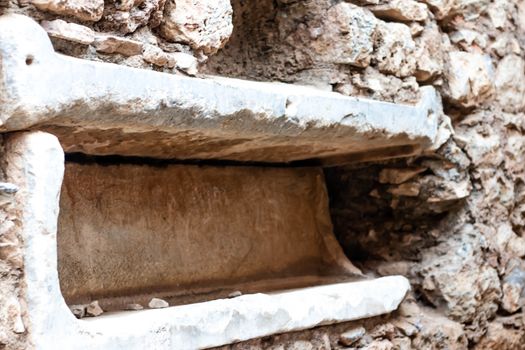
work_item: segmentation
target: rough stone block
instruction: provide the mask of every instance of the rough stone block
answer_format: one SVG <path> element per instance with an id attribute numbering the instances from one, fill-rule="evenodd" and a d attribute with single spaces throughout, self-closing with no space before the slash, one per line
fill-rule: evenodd
<path id="1" fill-rule="evenodd" d="M 80 20 L 87 21 L 97 21 L 102 17 L 104 6 L 104 0 L 31 0 L 32 4 L 37 8 L 41 10 L 50 12 L 61 15 L 75 17 Z"/>

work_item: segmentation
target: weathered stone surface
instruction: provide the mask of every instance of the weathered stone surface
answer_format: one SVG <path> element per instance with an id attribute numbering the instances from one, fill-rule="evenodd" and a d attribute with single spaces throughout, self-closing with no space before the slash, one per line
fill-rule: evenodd
<path id="1" fill-rule="evenodd" d="M 40 10 L 47 11 L 57 14 L 75 17 L 84 21 L 97 21 L 102 17 L 104 6 L 104 0 L 31 0 L 31 3 Z"/>
<path id="2" fill-rule="evenodd" d="M 230 36 L 233 30 L 232 19 L 232 8 L 229 0 L 221 0 L 217 1 L 205 0 L 189 1 L 191 0 L 167 0 L 165 7 L 165 17 L 160 29 L 162 36 L 167 39 L 176 42 L 181 42 L 189 44 L 192 48 L 203 51 L 207 54 L 214 53 L 224 45 Z"/>
<path id="3" fill-rule="evenodd" d="M 444 92 L 449 98 L 454 103 L 464 107 L 470 107 L 484 102 L 491 94 L 493 90 L 493 70 L 490 57 L 475 53 L 455 51 L 449 53 L 448 64 L 445 77 L 447 84 L 446 88 Z"/>
<path id="4" fill-rule="evenodd" d="M 181 52 L 177 52 L 169 54 L 169 58 L 173 61 L 176 68 L 188 74 L 188 75 L 195 76 L 198 72 L 198 66 L 197 59 L 193 56 L 189 54 Z"/>
<path id="5" fill-rule="evenodd" d="M 417 80 L 421 82 L 424 82 L 435 79 L 441 75 L 443 71 L 444 59 L 443 55 L 444 49 L 442 42 L 442 35 L 437 26 L 427 26 L 416 40 L 416 70 L 414 74 Z"/>
<path id="6" fill-rule="evenodd" d="M 379 70 L 384 73 L 392 74 L 398 77 L 405 77 L 414 74 L 416 67 L 415 51 L 416 47 L 411 35 L 410 28 L 404 24 L 398 23 L 393 23 L 381 22 L 378 26 L 378 37 L 376 43 L 375 58 Z"/>
<path id="7" fill-rule="evenodd" d="M 59 19 L 51 21 L 43 21 L 41 24 L 42 26 L 51 37 L 63 39 L 74 42 L 87 45 L 92 44 L 95 40 L 95 32 L 91 29 L 87 27 L 73 23 L 69 23 Z"/>
<path id="8" fill-rule="evenodd" d="M 437 19 L 442 19 L 448 16 L 453 7 L 453 6 L 455 2 L 454 0 L 422 0 L 422 2 L 426 3 L 435 15 Z"/>
<path id="9" fill-rule="evenodd" d="M 119 36 L 109 35 L 97 35 L 93 44 L 97 51 L 104 53 L 113 54 L 121 54 L 126 56 L 130 56 L 142 54 L 143 50 L 143 45 L 141 42 L 125 38 Z"/>
<path id="10" fill-rule="evenodd" d="M 372 56 L 374 40 L 378 21 L 370 11 L 348 3 L 341 2 L 329 9 L 326 14 L 326 19 L 323 25 L 319 30 L 320 35 L 311 43 L 313 50 L 316 52 L 318 60 L 340 64 L 348 64 L 360 67 L 365 67 L 369 65 Z"/>
<path id="11" fill-rule="evenodd" d="M 165 52 L 157 46 L 151 45 L 146 45 L 142 54 L 145 61 L 153 64 L 160 67 L 174 67 L 175 63 L 173 59 L 170 59 L 170 54 Z"/>
<path id="12" fill-rule="evenodd" d="M 181 300 L 204 292 L 229 288 L 252 292 L 281 287 L 303 285 L 313 276 L 321 278 L 316 271 L 322 266 L 337 273 L 337 267 L 341 266 L 343 276 L 356 271 L 342 256 L 331 233 L 326 192 L 319 169 L 274 169 L 223 167 L 201 167 L 185 165 L 160 167 L 128 165 L 73 164 L 66 164 L 59 222 L 59 269 L 62 292 L 68 302 L 74 304 L 89 302 L 91 295 L 96 296 L 107 311 L 114 299 L 119 303 L 130 303 L 134 301 L 133 296 L 147 291 L 157 297 L 165 299 L 173 291 Z M 181 304 L 177 297 L 166 300 L 171 304 Z M 106 189 L 99 200 L 93 200 L 102 189 Z M 145 304 L 150 300 L 134 300 Z M 82 192 L 74 190 L 82 185 Z M 297 277 L 288 281 L 287 276 Z M 93 259 L 94 254 L 101 258 Z"/>
<path id="13" fill-rule="evenodd" d="M 496 97 L 504 110 L 510 112 L 516 112 L 525 109 L 525 60 L 521 57 L 513 54 L 505 57 L 498 64 L 495 75 L 494 84 Z"/>
<path id="14" fill-rule="evenodd" d="M 392 1 L 381 2 L 377 5 L 373 5 L 368 7 L 377 17 L 397 21 L 425 21 L 428 17 L 428 13 L 427 6 L 414 0 L 390 0 Z"/>
<path id="15" fill-rule="evenodd" d="M 456 234 L 456 239 L 444 243 L 425 253 L 421 267 L 421 272 L 425 275 L 421 289 L 431 303 L 446 307 L 446 312 L 449 317 L 461 323 L 474 322 L 482 318 L 490 318 L 494 316 L 498 308 L 497 302 L 502 295 L 500 281 L 496 270 L 485 262 L 478 247 L 484 243 L 482 238 L 474 232 L 475 228 L 469 225 Z M 455 255 L 456 249 L 462 249 L 461 255 Z M 442 270 L 441 266 L 446 266 L 446 270 Z"/>
<path id="16" fill-rule="evenodd" d="M 322 158 L 324 162 L 338 163 L 352 160 L 378 159 L 414 154 L 431 145 L 437 135 L 437 123 L 442 113 L 441 104 L 432 88 L 422 88 L 419 102 L 414 105 L 401 105 L 344 96 L 304 87 L 282 84 L 260 83 L 220 78 L 197 79 L 63 57 L 54 53 L 46 33 L 39 25 L 24 17 L 13 15 L 0 18 L 0 53 L 3 59 L 1 100 L 10 102 L 0 104 L 1 130 L 5 131 L 31 127 L 37 124 L 58 135 L 67 151 L 102 155 L 113 154 L 186 159 L 224 159 L 245 161 L 284 162 Z M 81 84 L 83 88 L 73 89 L 70 84 Z M 27 60 L 28 51 L 33 60 Z"/>
<path id="17" fill-rule="evenodd" d="M 153 28 L 157 27 L 161 22 L 166 0 L 150 0 L 132 1 L 126 0 L 124 1 L 111 1 L 106 3 L 102 20 L 96 25 L 100 28 L 107 31 L 119 31 L 120 33 L 127 34 L 135 32 L 138 28 L 149 24 Z"/>

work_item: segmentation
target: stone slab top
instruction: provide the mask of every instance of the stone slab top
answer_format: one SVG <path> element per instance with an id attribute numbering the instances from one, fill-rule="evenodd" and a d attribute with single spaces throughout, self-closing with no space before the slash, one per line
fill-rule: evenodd
<path id="1" fill-rule="evenodd" d="M 57 135 L 66 153 L 78 152 L 96 155 L 114 155 L 197 160 L 213 159 L 249 162 L 287 163 L 299 161 L 316 161 L 323 164 L 382 159 L 416 154 L 431 146 L 437 137 L 442 108 L 439 96 L 432 87 L 421 87 L 421 100 L 415 105 L 397 104 L 347 96 L 303 86 L 270 82 L 257 82 L 210 76 L 194 78 L 69 57 L 56 53 L 46 32 L 37 22 L 25 16 L 9 14 L 0 18 L 0 132 L 29 129 L 45 130 Z"/>

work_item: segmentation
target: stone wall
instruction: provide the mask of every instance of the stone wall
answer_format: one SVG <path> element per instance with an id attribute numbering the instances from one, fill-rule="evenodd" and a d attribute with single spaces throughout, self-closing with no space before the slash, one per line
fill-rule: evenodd
<path id="1" fill-rule="evenodd" d="M 336 232 L 351 259 L 370 275 L 402 274 L 412 279 L 413 293 L 392 318 L 382 318 L 271 337 L 225 347 L 233 349 L 335 349 L 351 343 L 353 347 L 372 349 L 524 349 L 525 339 L 525 53 L 525 0 L 364 0 L 346 1 L 330 0 L 192 1 L 181 0 L 105 1 L 12 0 L 0 2 L 0 11 L 24 13 L 39 20 L 52 38 L 55 49 L 68 55 L 178 74 L 214 74 L 260 80 L 274 80 L 311 85 L 349 95 L 360 95 L 388 101 L 411 102 L 418 98 L 420 85 L 432 85 L 440 91 L 447 113 L 451 118 L 455 133 L 437 152 L 398 162 L 354 165 L 326 170 Z M 18 221 L 12 208 L 2 205 L 0 212 L 0 290 L 0 320 L 9 319 L 11 329 L 0 329 L 0 348 L 15 349 L 24 347 L 23 307 L 18 300 L 21 262 L 16 252 L 17 239 L 8 232 Z M 347 329 L 354 332 L 355 342 L 339 338 Z"/>

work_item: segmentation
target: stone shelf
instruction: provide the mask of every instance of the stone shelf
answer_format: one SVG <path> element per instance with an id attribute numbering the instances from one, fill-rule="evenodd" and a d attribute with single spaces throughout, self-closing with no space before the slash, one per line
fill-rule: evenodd
<path id="1" fill-rule="evenodd" d="M 159 184 L 155 176 L 139 176 L 133 168 L 114 176 L 115 168 L 101 180 L 109 186 L 89 189 L 97 180 L 93 173 L 102 174 L 96 166 L 91 169 L 70 169 L 64 166 L 64 153 L 56 137 L 42 131 L 10 133 L 4 140 L 5 153 L 0 161 L 8 165 L 5 170 L 6 178 L 20 187 L 15 202 L 21 213 L 24 265 L 24 298 L 26 302 L 29 336 L 36 349 L 197 349 L 222 345 L 263 336 L 380 315 L 395 310 L 411 286 L 404 276 L 393 276 L 355 282 L 356 270 L 344 255 L 332 234 L 324 185 L 319 176 L 319 169 L 281 168 L 262 168 L 252 176 L 260 177 L 260 171 L 281 176 L 274 189 L 265 182 L 253 181 L 254 194 L 236 198 L 235 192 L 227 191 L 222 195 L 216 191 L 229 188 L 214 183 L 217 179 L 232 183 L 239 181 L 245 188 L 250 181 L 218 171 L 199 173 L 199 167 L 188 169 L 161 169 L 160 174 L 184 173 L 202 183 L 198 189 L 201 200 L 190 190 L 172 197 L 170 207 L 179 209 L 163 213 L 164 206 L 151 206 L 146 198 L 141 207 L 132 200 L 118 200 L 117 195 L 128 197 L 120 191 L 138 187 L 122 187 L 117 181 L 127 182 L 126 174 L 135 181 L 147 179 L 169 194 L 173 188 Z M 104 308 L 124 292 L 138 288 L 153 297 L 156 286 L 169 287 L 175 292 L 185 290 L 191 294 L 201 284 L 212 286 L 216 279 L 222 279 L 221 285 L 242 289 L 247 294 L 231 299 L 223 298 L 153 310 L 111 312 L 92 319 L 75 319 L 64 299 L 98 296 Z M 329 273 L 340 279 L 353 277 L 354 281 L 311 286 L 304 274 L 321 276 Z M 222 215 L 220 202 L 229 198 L 232 209 L 245 208 L 245 213 Z M 235 281 L 258 281 L 260 285 L 246 289 Z M 281 281 L 273 286 L 264 285 L 268 273 Z M 160 219 L 171 212 L 181 217 Z M 165 234 L 159 229 L 163 225 L 171 227 Z M 234 167 L 233 172 L 246 171 L 245 167 Z M 60 191 L 65 187 L 67 191 L 59 201 Z M 264 216 L 277 215 L 275 222 Z M 138 172 L 160 171 L 140 168 Z M 210 231 L 208 225 L 218 228 L 217 232 Z M 160 212 L 156 216 L 149 212 L 156 209 Z M 180 216 L 184 204 L 189 206 Z M 186 286 L 178 286 L 179 281 L 186 282 Z M 150 197 L 160 192 L 149 191 Z M 246 232 L 239 231 L 244 223 Z"/>
<path id="2" fill-rule="evenodd" d="M 46 32 L 34 20 L 18 15 L 7 15 L 0 18 L 0 131 L 31 129 L 46 130 L 58 136 L 65 151 L 99 155 L 118 155 L 178 159 L 213 159 L 250 162 L 287 163 L 301 161 L 310 161 L 325 165 L 356 161 L 373 160 L 417 154 L 432 144 L 437 136 L 437 127 L 442 111 L 440 99 L 432 87 L 421 87 L 421 99 L 416 105 L 403 105 L 347 96 L 289 84 L 257 82 L 215 77 L 193 78 L 68 57 L 55 53 Z"/>

